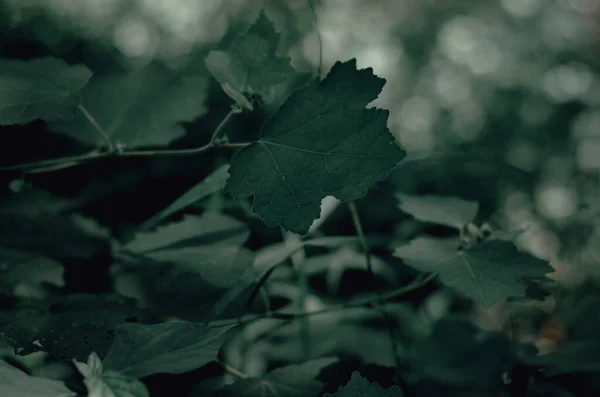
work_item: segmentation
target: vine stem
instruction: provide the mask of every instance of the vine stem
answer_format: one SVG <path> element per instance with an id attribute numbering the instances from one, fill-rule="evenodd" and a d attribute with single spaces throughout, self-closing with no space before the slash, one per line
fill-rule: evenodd
<path id="1" fill-rule="evenodd" d="M 78 108 L 84 116 L 90 123 L 98 132 L 100 136 L 104 139 L 108 147 L 108 152 L 114 152 L 115 148 L 110 137 L 104 130 L 96 120 L 88 111 L 84 106 L 80 104 Z"/>
<path id="2" fill-rule="evenodd" d="M 241 379 L 247 379 L 251 377 L 247 374 L 241 371 L 220 359 L 216 361 L 222 366 L 225 371 Z"/>
<path id="3" fill-rule="evenodd" d="M 44 172 L 67 168 L 89 161 L 107 157 L 134 157 L 157 156 L 167 156 L 190 155 L 202 153 L 214 147 L 244 147 L 252 143 L 217 143 L 225 126 L 232 117 L 243 110 L 238 107 L 234 106 L 227 114 L 215 129 L 208 143 L 199 147 L 187 149 L 159 150 L 129 151 L 119 152 L 112 143 L 109 138 L 91 115 L 82 107 L 84 115 L 89 115 L 88 119 L 95 127 L 107 141 L 109 149 L 103 152 L 93 151 L 85 154 L 38 161 L 3 167 L 0 167 L 0 171 L 22 171 L 27 173 Z"/>
<path id="4" fill-rule="evenodd" d="M 375 278 L 372 266 L 370 251 L 358 212 L 355 202 L 351 202 L 347 204 L 350 211 L 355 229 L 357 233 L 357 235 L 365 256 L 366 268 L 372 280 L 370 281 L 374 282 Z"/>
<path id="5" fill-rule="evenodd" d="M 376 304 L 394 299 L 420 288 L 428 283 L 436 277 L 436 273 L 432 273 L 426 276 L 418 276 L 414 281 L 407 285 L 397 288 L 386 293 L 378 294 L 373 297 L 367 297 L 353 301 L 331 306 L 323 309 L 310 312 L 289 313 L 278 311 L 267 313 L 245 315 L 238 319 L 227 319 L 211 321 L 206 325 L 215 328 L 232 325 L 243 325 L 253 322 L 257 320 L 269 318 L 287 320 L 293 320 L 323 314 L 354 308 L 363 307 L 371 307 Z"/>

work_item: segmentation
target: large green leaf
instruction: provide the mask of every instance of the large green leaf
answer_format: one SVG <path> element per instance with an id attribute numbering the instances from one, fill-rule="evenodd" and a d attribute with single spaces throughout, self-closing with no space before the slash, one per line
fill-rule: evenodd
<path id="1" fill-rule="evenodd" d="M 282 104 L 295 80 L 306 80 L 307 75 L 301 75 L 291 66 L 289 57 L 277 55 L 280 38 L 271 21 L 261 12 L 256 22 L 247 32 L 238 36 L 227 51 L 214 50 L 209 53 L 205 60 L 206 66 L 218 82 L 228 86 L 227 92 L 237 100 L 237 95 L 243 95 L 241 102 L 249 102 L 253 108 L 253 101 L 247 101 L 248 97 L 259 95 L 260 101 L 265 103 L 268 108 L 275 109 Z"/>
<path id="2" fill-rule="evenodd" d="M 261 378 L 257 378 L 241 379 L 214 392 L 213 395 L 219 397 L 261 397 L 265 396 L 284 397 L 308 397 L 317 396 L 324 384 L 316 378 L 320 371 L 323 367 L 337 360 L 332 358 L 322 358 L 295 365 L 291 365 L 276 369 Z"/>
<path id="3" fill-rule="evenodd" d="M 206 79 L 203 75 L 180 75 L 163 67 L 151 64 L 140 70 L 128 73 L 96 74 L 81 92 L 83 104 L 113 142 L 122 144 L 129 148 L 142 146 L 167 145 L 176 139 L 183 137 L 186 132 L 181 123 L 192 121 L 205 113 Z M 51 123 L 50 128 L 57 132 L 63 133 L 91 145 L 102 146 L 107 144 L 89 121 L 82 113 L 70 121 Z"/>
<path id="4" fill-rule="evenodd" d="M 438 273 L 441 281 L 446 285 L 456 289 L 485 307 L 491 307 L 496 303 L 510 297 L 524 297 L 527 286 L 523 280 L 527 278 L 542 277 L 553 270 L 547 262 L 527 254 L 518 251 L 512 242 L 493 240 L 485 241 L 467 250 L 458 250 L 458 240 L 454 238 L 445 239 L 425 237 L 413 239 L 409 244 L 395 249 L 394 255 L 401 258 L 408 265 L 422 271 Z"/>
<path id="5" fill-rule="evenodd" d="M 330 194 L 344 202 L 354 200 L 364 196 L 372 185 L 384 179 L 406 154 L 395 142 L 387 127 L 388 111 L 380 109 L 364 109 L 367 105 L 377 97 L 385 82 L 372 74 L 372 69 L 356 70 L 356 60 L 343 63 L 336 63 L 323 81 L 315 81 L 307 88 L 294 92 L 271 119 L 263 127 L 260 140 L 237 153 L 231 161 L 230 176 L 225 189 L 236 201 L 253 197 L 253 209 L 268 226 L 280 225 L 287 230 L 300 234 L 307 233 L 313 221 L 319 217 L 321 200 Z"/>
<path id="6" fill-rule="evenodd" d="M 400 209 L 421 221 L 439 224 L 459 229 L 475 219 L 479 206 L 477 201 L 469 201 L 456 197 L 431 195 L 421 196 L 413 196 L 399 193 L 397 196 L 400 202 Z"/>
<path id="7" fill-rule="evenodd" d="M 224 341 L 225 333 L 234 326 L 212 328 L 197 323 L 178 321 L 173 321 L 153 325 L 133 324 L 120 325 L 116 333 L 114 342 L 104 360 L 104 366 L 109 369 L 137 377 L 143 377 L 158 373 L 181 374 L 198 368 L 217 359 L 217 354 Z"/>
<path id="8" fill-rule="evenodd" d="M 92 72 L 84 65 L 69 65 L 61 60 L 53 58 L 41 58 L 28 61 L 6 59 L 0 59 L 0 125 L 23 124 L 39 119 L 46 121 L 65 120 L 73 118 L 77 113 L 77 107 L 82 103 L 78 93 L 86 84 L 92 76 Z"/>
<path id="9" fill-rule="evenodd" d="M 18 369 L 12 366 L 3 360 L 0 360 L 0 396 L 13 397 L 74 397 L 77 395 L 66 387 L 64 383 L 60 381 L 30 376 Z"/>
<path id="10" fill-rule="evenodd" d="M 342 397 L 402 397 L 402 393 L 398 386 L 394 386 L 388 389 L 384 389 L 376 383 L 373 383 L 366 379 L 360 376 L 359 372 L 353 372 L 351 379 L 346 385 L 342 387 L 336 392 L 332 394 L 327 393 L 323 396 Z"/>

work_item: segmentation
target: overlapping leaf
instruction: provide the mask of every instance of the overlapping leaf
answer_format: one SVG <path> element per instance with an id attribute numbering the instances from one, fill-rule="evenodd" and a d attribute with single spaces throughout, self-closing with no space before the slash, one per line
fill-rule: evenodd
<path id="1" fill-rule="evenodd" d="M 81 92 L 83 105 L 114 143 L 120 143 L 129 148 L 143 146 L 166 145 L 186 134 L 185 130 L 181 123 L 192 121 L 206 113 L 205 99 L 206 79 L 203 75 L 180 75 L 161 66 L 150 65 L 138 71 L 115 74 L 96 74 Z M 107 144 L 89 120 L 82 113 L 70 121 L 51 123 L 50 128 L 57 132 L 63 133 L 90 145 L 103 146 Z"/>
<path id="2" fill-rule="evenodd" d="M 471 298 L 485 307 L 490 307 L 496 303 L 510 297 L 523 297 L 527 286 L 523 280 L 532 277 L 542 277 L 546 274 L 551 272 L 552 268 L 544 261 L 527 254 L 518 251 L 512 242 L 493 240 L 485 241 L 467 250 L 458 250 L 458 239 L 444 239 L 425 237 L 421 237 L 413 240 L 407 245 L 397 248 L 394 255 L 401 258 L 408 265 L 422 271 L 438 273 L 441 281 L 446 285 L 456 289 Z"/>
<path id="3" fill-rule="evenodd" d="M 260 100 L 272 111 L 282 104 L 296 80 L 305 81 L 308 76 L 295 71 L 291 65 L 289 57 L 277 55 L 280 38 L 271 21 L 261 12 L 257 20 L 247 32 L 238 36 L 228 51 L 211 51 L 205 60 L 206 65 L 217 81 L 223 85 L 227 85 L 227 91 L 240 102 L 248 103 L 251 107 L 255 106 L 248 97 L 259 94 Z"/>
<path id="4" fill-rule="evenodd" d="M 40 118 L 45 121 L 66 120 L 73 118 L 77 113 L 77 108 L 81 103 L 79 92 L 92 76 L 92 72 L 84 65 L 69 65 L 64 61 L 53 58 L 40 58 L 27 61 L 8 59 L 0 59 L 0 125 L 24 124 Z"/>
<path id="5" fill-rule="evenodd" d="M 173 321 L 154 325 L 132 324 L 121 325 L 117 330 L 114 342 L 104 360 L 104 366 L 109 369 L 137 377 L 143 377 L 157 373 L 163 373 L 180 374 L 200 367 L 212 361 L 216 360 L 218 352 L 225 338 L 225 334 L 232 326 L 212 328 L 197 323 L 178 321 Z"/>
<path id="6" fill-rule="evenodd" d="M 439 224 L 460 229 L 474 219 L 479 208 L 478 202 L 474 201 L 469 201 L 456 197 L 428 195 L 424 196 L 413 196 L 405 194 L 397 194 L 400 204 L 400 209 L 421 221 Z"/>
<path id="7" fill-rule="evenodd" d="M 385 81 L 373 75 L 372 69 L 356 70 L 356 60 L 343 63 L 336 63 L 323 81 L 316 81 L 304 89 L 294 92 L 271 119 L 263 127 L 260 140 L 237 153 L 231 162 L 229 179 L 225 189 L 236 201 L 253 197 L 253 209 L 268 226 L 280 225 L 287 230 L 300 234 L 307 233 L 312 222 L 319 217 L 321 200 L 329 194 L 345 202 L 363 197 L 372 185 L 384 179 L 403 157 L 405 153 L 395 142 L 387 127 L 387 110 L 364 108 L 377 97 Z"/>

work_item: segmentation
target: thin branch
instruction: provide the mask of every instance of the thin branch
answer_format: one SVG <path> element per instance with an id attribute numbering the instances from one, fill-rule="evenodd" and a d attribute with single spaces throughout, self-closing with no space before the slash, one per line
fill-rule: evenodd
<path id="1" fill-rule="evenodd" d="M 364 252 L 366 264 L 366 268 L 373 282 L 375 281 L 375 276 L 373 271 L 371 258 L 370 251 L 358 212 L 355 202 L 349 202 L 348 205 L 352 218 L 353 222 L 359 241 Z"/>
<path id="2" fill-rule="evenodd" d="M 115 150 L 115 148 L 109 136 L 99 124 L 96 120 L 87 110 L 84 106 L 80 104 L 78 108 L 90 123 L 98 132 L 102 138 L 106 141 L 108 148 L 111 153 Z"/>
<path id="3" fill-rule="evenodd" d="M 226 319 L 213 321 L 207 324 L 211 327 L 220 327 L 228 325 L 243 325 L 258 320 L 268 318 L 287 320 L 292 320 L 317 315 L 339 311 L 352 308 L 365 307 L 371 307 L 382 302 L 386 302 L 411 292 L 427 284 L 437 276 L 434 272 L 424 277 L 420 275 L 411 283 L 388 292 L 365 298 L 343 303 L 319 310 L 310 312 L 290 313 L 276 311 L 269 313 L 255 314 L 243 316 L 239 319 Z"/>
<path id="4" fill-rule="evenodd" d="M 319 63 L 317 71 L 319 78 L 321 78 L 323 62 L 323 51 L 322 40 L 318 24 L 318 20 L 316 11 L 314 6 L 312 0 L 308 0 L 308 4 L 311 11 L 313 15 L 315 31 L 317 36 L 319 47 Z"/>
<path id="5" fill-rule="evenodd" d="M 38 161 L 14 165 L 10 166 L 0 167 L 0 171 L 46 172 L 75 166 L 87 161 L 108 157 L 135 157 L 158 156 L 173 156 L 198 154 L 206 151 L 214 147 L 243 147 L 251 143 L 241 143 L 233 144 L 217 142 L 225 126 L 232 116 L 242 111 L 237 107 L 233 107 L 216 128 L 213 133 L 210 140 L 207 144 L 196 148 L 186 149 L 131 151 L 120 152 L 115 151 L 111 143 L 111 151 L 103 152 L 94 151 L 86 154 Z M 90 115 L 90 122 L 97 124 Z M 84 114 L 90 114 L 83 109 Z"/>

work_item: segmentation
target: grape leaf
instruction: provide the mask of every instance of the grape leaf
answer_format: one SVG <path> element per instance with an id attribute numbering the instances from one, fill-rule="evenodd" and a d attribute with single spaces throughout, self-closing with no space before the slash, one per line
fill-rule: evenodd
<path id="1" fill-rule="evenodd" d="M 143 377 L 158 373 L 181 374 L 198 368 L 217 359 L 217 354 L 225 338 L 225 333 L 234 326 L 212 328 L 196 323 L 180 321 L 173 321 L 153 325 L 133 324 L 125 324 L 118 327 L 113 344 L 104 360 L 104 367 L 136 377 Z"/>
<path id="2" fill-rule="evenodd" d="M 29 376 L 24 372 L 14 367 L 3 360 L 0 360 L 0 396 L 13 397 L 74 397 L 77 395 L 66 387 L 64 383 L 60 381 L 38 377 Z"/>
<path id="3" fill-rule="evenodd" d="M 300 364 L 291 365 L 275 369 L 262 378 L 257 378 L 241 379 L 214 392 L 213 395 L 217 397 L 261 397 L 269 395 L 283 397 L 309 397 L 316 396 L 323 386 L 325 384 L 316 378 L 322 368 L 338 360 L 331 358 L 322 358 L 313 360 Z"/>
<path id="4" fill-rule="evenodd" d="M 324 397 L 330 396 L 335 397 L 402 397 L 402 393 L 398 386 L 394 386 L 388 389 L 384 389 L 376 383 L 373 383 L 362 377 L 356 370 L 352 375 L 351 379 L 346 385 L 342 387 L 336 392 L 332 394 L 326 393 Z"/>
<path id="5" fill-rule="evenodd" d="M 186 133 L 184 127 L 179 123 L 192 121 L 204 114 L 207 110 L 204 103 L 206 86 L 206 78 L 201 75 L 181 75 L 158 65 L 150 65 L 140 70 L 128 73 L 99 73 L 94 75 L 90 82 L 81 92 L 83 104 L 113 142 L 122 144 L 129 148 L 142 146 L 167 145 L 176 139 L 183 137 Z M 85 143 L 96 146 L 103 146 L 107 145 L 90 121 L 83 114 L 79 114 L 70 121 L 50 123 L 50 128 L 54 131 L 68 135 Z"/>
<path id="6" fill-rule="evenodd" d="M 224 187 L 228 176 L 228 171 L 229 165 L 227 164 L 218 168 L 209 175 L 203 180 L 185 192 L 167 207 L 154 216 L 144 224 L 144 228 L 149 227 L 166 218 L 178 212 L 183 210 L 206 197 L 216 192 Z"/>
<path id="7" fill-rule="evenodd" d="M 144 383 L 134 377 L 122 374 L 118 372 L 109 370 L 105 371 L 101 361 L 96 353 L 91 353 L 86 362 L 79 362 L 74 359 L 74 365 L 84 378 L 83 381 L 88 391 L 89 396 L 100 397 L 150 397 L 150 393 Z"/>
<path id="8" fill-rule="evenodd" d="M 246 97 L 260 95 L 260 100 L 273 110 L 280 106 L 283 102 L 296 80 L 305 81 L 308 75 L 299 73 L 291 66 L 289 57 L 277 55 L 280 36 L 276 31 L 271 21 L 261 12 L 257 20 L 249 30 L 235 39 L 228 51 L 212 50 L 205 59 L 206 66 L 218 82 Z M 253 106 L 251 100 L 249 106 Z"/>
<path id="9" fill-rule="evenodd" d="M 431 195 L 421 196 L 412 196 L 400 193 L 397 196 L 400 202 L 400 209 L 421 221 L 439 224 L 460 229 L 470 222 L 475 218 L 479 207 L 478 202 L 474 201 L 469 201 L 456 197 L 448 197 Z"/>
<path id="10" fill-rule="evenodd" d="M 373 75 L 372 69 L 356 70 L 356 60 L 343 63 L 337 62 L 323 81 L 316 80 L 309 86 L 293 93 L 277 112 L 262 128 L 260 140 L 236 153 L 232 160 L 225 191 L 238 201 L 253 196 L 253 209 L 269 227 L 277 225 L 295 233 L 306 234 L 314 220 L 319 217 L 321 200 L 330 194 L 345 202 L 363 197 L 370 186 L 384 179 L 406 154 L 395 142 L 386 125 L 388 110 L 364 108 L 377 97 L 385 81 Z"/>
<path id="11" fill-rule="evenodd" d="M 496 303 L 511 297 L 523 297 L 527 287 L 522 279 L 530 277 L 542 277 L 553 270 L 545 261 L 518 251 L 512 242 L 493 240 L 485 241 L 467 250 L 458 250 L 458 240 L 454 238 L 439 238 L 421 237 L 413 240 L 407 245 L 396 248 L 394 255 L 403 259 L 406 264 L 421 271 L 438 273 L 440 279 L 446 286 L 455 288 L 485 307 L 491 307 Z"/>
<path id="12" fill-rule="evenodd" d="M 0 125 L 23 124 L 39 119 L 46 121 L 67 120 L 73 118 L 77 113 L 77 107 L 82 103 L 78 93 L 87 83 L 92 76 L 92 72 L 84 65 L 69 65 L 61 60 L 47 57 L 24 61 L 8 59 L 0 59 Z"/>

